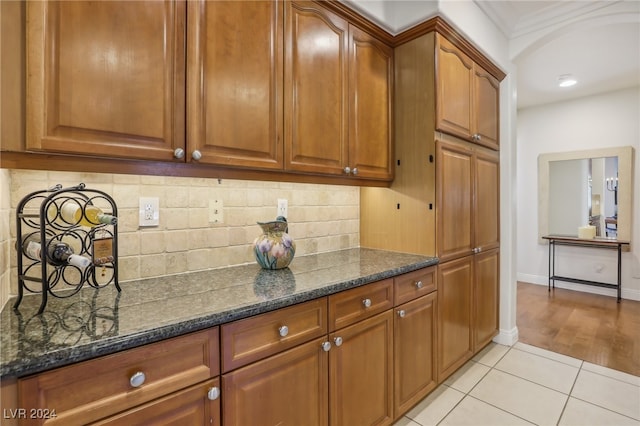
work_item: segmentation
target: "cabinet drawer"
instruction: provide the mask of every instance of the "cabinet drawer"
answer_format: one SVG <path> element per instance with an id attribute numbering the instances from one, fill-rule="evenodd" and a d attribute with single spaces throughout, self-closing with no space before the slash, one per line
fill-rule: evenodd
<path id="1" fill-rule="evenodd" d="M 393 305 L 393 280 L 392 278 L 377 282 L 329 296 L 329 326 L 331 332 L 341 328 L 370 317 L 385 310 L 390 309 Z"/>
<path id="2" fill-rule="evenodd" d="M 394 278 L 394 292 L 395 306 L 417 298 L 437 290 L 436 277 L 436 266 L 427 268 L 407 273 Z"/>
<path id="3" fill-rule="evenodd" d="M 171 394 L 130 410 L 92 424 L 91 426 L 120 426 L 165 425 L 169 423 L 181 425 L 202 425 L 221 426 L 220 405 L 220 398 L 212 393 L 214 388 L 220 393 L 220 379 L 216 378 L 211 380 Z"/>
<path id="4" fill-rule="evenodd" d="M 323 335 L 327 333 L 327 305 L 326 298 L 318 299 L 223 325 L 221 329 L 222 349 L 222 371 L 226 372 L 287 349 Z"/>
<path id="5" fill-rule="evenodd" d="M 55 410 L 56 417 L 45 421 L 49 425 L 86 424 L 139 405 L 160 397 L 206 380 L 219 374 L 219 331 L 217 327 L 207 330 L 175 338 L 83 362 L 18 380 L 18 387 L 20 406 L 28 409 L 42 409 Z M 134 388 L 129 381 L 138 373 L 143 373 L 145 377 L 144 383 Z M 23 424 L 41 424 L 43 420 L 34 420 Z"/>

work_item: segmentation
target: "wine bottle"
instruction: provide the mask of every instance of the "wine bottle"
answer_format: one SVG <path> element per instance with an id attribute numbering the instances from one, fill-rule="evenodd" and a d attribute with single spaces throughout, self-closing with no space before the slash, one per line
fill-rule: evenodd
<path id="1" fill-rule="evenodd" d="M 45 244 L 46 252 L 46 261 L 52 265 L 59 266 L 66 264 L 72 265 L 77 267 L 83 269 L 91 265 L 91 261 L 87 258 L 83 256 L 74 254 L 72 247 L 65 242 L 58 240 L 56 241 L 46 240 Z M 42 250 L 42 245 L 38 233 L 32 233 L 22 240 L 22 252 L 29 258 L 33 260 L 41 260 Z M 19 244 L 16 241 L 16 246 Z"/>
<path id="2" fill-rule="evenodd" d="M 72 225 L 78 224 L 84 226 L 92 228 L 101 224 L 106 224 L 115 225 L 117 222 L 117 217 L 105 213 L 98 207 L 90 204 L 86 204 L 83 212 L 83 208 L 78 204 L 74 202 L 67 202 L 62 205 L 61 212 L 62 219 L 66 222 Z"/>

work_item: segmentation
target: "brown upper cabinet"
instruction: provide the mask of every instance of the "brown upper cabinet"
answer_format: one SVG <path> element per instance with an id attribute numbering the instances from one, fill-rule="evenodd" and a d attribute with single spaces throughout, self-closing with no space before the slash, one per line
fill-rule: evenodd
<path id="1" fill-rule="evenodd" d="M 274 1 L 190 1 L 188 6 L 187 51 L 187 161 L 195 160 L 201 163 L 271 169 L 282 169 L 283 163 L 282 111 L 283 63 L 283 3 Z"/>
<path id="2" fill-rule="evenodd" d="M 316 2 L 294 1 L 197 1 L 125 2 L 27 2 L 27 150 L 108 157 L 197 163 L 257 170 L 273 170 L 385 180 L 392 180 L 392 124 L 393 49 Z"/>
<path id="3" fill-rule="evenodd" d="M 285 168 L 289 170 L 358 176 L 366 178 L 392 179 L 392 137 L 391 104 L 393 81 L 393 50 L 335 14 L 310 1 L 293 1 L 289 4 L 285 29 L 286 50 L 285 70 Z"/>
<path id="4" fill-rule="evenodd" d="M 436 128 L 444 132 L 481 145 L 497 150 L 499 149 L 499 82 L 479 65 L 463 52 L 442 36 L 438 34 L 436 38 L 436 71 L 437 75 Z"/>
<path id="5" fill-rule="evenodd" d="M 184 49 L 185 3 L 171 1 L 149 2 L 118 2 L 52 1 L 48 2 L 27 2 L 27 88 L 26 149 L 102 156 L 170 160 L 176 148 L 184 147 L 185 139 L 184 116 Z"/>

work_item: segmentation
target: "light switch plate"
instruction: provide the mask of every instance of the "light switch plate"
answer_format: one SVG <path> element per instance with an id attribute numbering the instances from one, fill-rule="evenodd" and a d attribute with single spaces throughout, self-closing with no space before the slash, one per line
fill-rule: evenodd
<path id="1" fill-rule="evenodd" d="M 139 202 L 139 226 L 144 227 L 159 226 L 159 197 L 140 197 Z"/>

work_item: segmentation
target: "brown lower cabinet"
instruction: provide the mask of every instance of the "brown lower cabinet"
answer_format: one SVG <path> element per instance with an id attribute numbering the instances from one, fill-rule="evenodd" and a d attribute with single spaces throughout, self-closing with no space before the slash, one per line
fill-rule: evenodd
<path id="1" fill-rule="evenodd" d="M 322 343 L 326 341 L 325 337 L 307 343 L 228 373 L 222 376 L 224 425 L 310 425 L 328 425 L 328 353 L 322 349 Z"/>
<path id="2" fill-rule="evenodd" d="M 499 288 L 499 248 L 464 257 L 438 265 L 438 381 L 442 382 L 491 341 L 498 332 Z"/>
<path id="3" fill-rule="evenodd" d="M 158 399 L 139 407 L 92 424 L 96 426 L 101 425 L 115 426 L 170 425 L 204 425 L 221 426 L 220 407 L 220 397 L 213 397 L 220 394 L 215 392 L 220 388 L 219 379 L 216 378 L 178 392 L 166 397 Z"/>
<path id="4" fill-rule="evenodd" d="M 334 344 L 329 353 L 330 425 L 390 425 L 393 421 L 393 315 L 391 309 L 373 317 L 336 331 L 330 335 L 330 341 Z"/>
<path id="5" fill-rule="evenodd" d="M 438 379 L 442 380 L 450 375 L 472 357 L 473 353 L 472 330 L 472 322 L 473 256 L 468 256 L 447 262 L 438 266 L 438 360 Z"/>
<path id="6" fill-rule="evenodd" d="M 17 383 L 18 405 L 25 408 L 57 407 L 56 417 L 49 419 L 22 419 L 19 424 L 181 425 L 186 424 L 233 425 L 390 425 L 421 400 L 449 375 L 491 340 L 497 331 L 498 250 L 491 250 L 298 304 L 175 338 L 18 379 Z M 136 383 L 141 373 L 147 377 Z"/>
<path id="7" fill-rule="evenodd" d="M 220 419 L 218 404 L 219 389 L 215 389 L 219 372 L 219 330 L 217 326 L 206 330 L 197 332 L 63 367 L 27 377 L 18 380 L 18 406 L 24 409 L 26 414 L 18 423 L 22 425 L 83 425 L 101 421 L 106 424 L 168 424 L 199 424 L 200 420 L 195 423 L 179 423 L 178 419 L 206 419 L 206 424 L 216 424 Z M 176 419 L 176 423 L 171 423 L 171 419 Z M 157 414 L 160 409 L 164 414 Z"/>
<path id="8" fill-rule="evenodd" d="M 437 386 L 436 356 L 435 355 L 437 328 L 437 293 L 433 292 L 419 298 L 395 307 L 394 330 L 394 411 L 397 417 L 408 410 L 422 399 Z"/>

